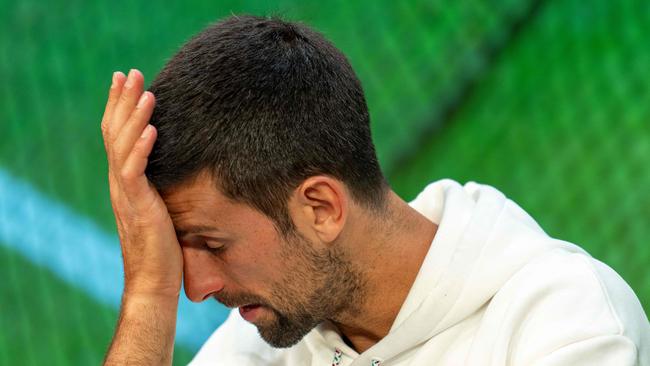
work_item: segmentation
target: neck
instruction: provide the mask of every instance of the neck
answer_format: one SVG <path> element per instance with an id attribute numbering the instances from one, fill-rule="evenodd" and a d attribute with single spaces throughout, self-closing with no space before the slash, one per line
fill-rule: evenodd
<path id="1" fill-rule="evenodd" d="M 363 299 L 351 305 L 351 307 L 332 320 L 342 333 L 347 342 L 358 352 L 362 353 L 387 335 L 415 279 L 437 230 L 437 226 L 411 207 L 392 191 L 389 193 L 387 217 L 369 222 L 364 229 L 356 233 L 351 258 L 355 258 L 357 268 L 364 268 L 364 280 Z"/>

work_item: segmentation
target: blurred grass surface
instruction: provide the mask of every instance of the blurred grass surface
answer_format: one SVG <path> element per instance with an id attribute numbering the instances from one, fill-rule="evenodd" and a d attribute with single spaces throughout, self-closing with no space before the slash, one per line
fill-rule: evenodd
<path id="1" fill-rule="evenodd" d="M 629 282 L 647 308 L 650 303 L 650 247 L 646 244 L 650 235 L 650 129 L 648 122 L 650 103 L 650 52 L 645 44 L 650 31 L 650 3 L 640 0 L 583 2 L 575 0 L 537 1 L 514 0 L 422 1 L 313 2 L 287 1 L 171 1 L 163 3 L 128 1 L 0 1 L 0 167 L 29 182 L 49 196 L 92 218 L 108 231 L 115 231 L 106 182 L 106 168 L 99 124 L 112 71 L 138 67 L 149 81 L 183 42 L 210 23 L 232 13 L 275 14 L 312 25 L 334 42 L 349 58 L 365 87 L 379 158 L 395 190 L 409 200 L 430 181 L 444 177 L 494 184 L 532 214 L 551 235 L 575 242 L 619 272 Z M 3 246 L 0 251 L 0 268 L 5 279 L 0 286 L 0 364 L 60 365 L 100 363 L 111 336 L 118 312 L 102 305 Z M 175 364 L 186 364 L 194 351 L 177 347 Z"/>

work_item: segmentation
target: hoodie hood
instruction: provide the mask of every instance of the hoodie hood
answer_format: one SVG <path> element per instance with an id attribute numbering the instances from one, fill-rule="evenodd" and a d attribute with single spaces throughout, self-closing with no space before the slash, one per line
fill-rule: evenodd
<path id="1" fill-rule="evenodd" d="M 558 248 L 587 254 L 581 249 L 571 243 L 550 238 L 526 212 L 493 187 L 470 182 L 462 186 L 453 180 L 445 179 L 430 184 L 409 204 L 439 227 L 414 283 L 387 336 L 354 361 L 352 365 L 369 365 L 373 360 L 388 361 L 418 346 L 473 314 L 487 303 L 504 284 L 522 267 L 542 254 Z M 373 354 L 372 360 L 363 356 Z"/>

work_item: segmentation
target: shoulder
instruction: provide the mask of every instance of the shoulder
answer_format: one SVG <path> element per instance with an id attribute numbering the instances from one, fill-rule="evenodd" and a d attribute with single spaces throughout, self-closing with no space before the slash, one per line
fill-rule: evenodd
<path id="1" fill-rule="evenodd" d="M 650 326 L 638 298 L 624 280 L 608 266 L 584 253 L 578 253 L 560 249 L 555 249 L 535 259 L 518 271 L 495 295 L 486 310 L 486 322 L 498 322 L 499 335 L 508 341 L 510 350 L 528 362 L 585 342 L 606 340 L 625 353 L 635 355 L 639 352 L 647 355 L 648 350 L 639 350 L 640 345 L 649 344 Z"/>

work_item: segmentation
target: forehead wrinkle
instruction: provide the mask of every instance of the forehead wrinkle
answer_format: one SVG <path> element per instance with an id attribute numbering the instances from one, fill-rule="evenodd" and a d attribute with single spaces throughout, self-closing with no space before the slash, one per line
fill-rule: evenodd
<path id="1" fill-rule="evenodd" d="M 186 234 L 202 231 L 207 231 L 213 228 L 208 225 L 192 223 L 194 215 L 192 211 L 196 207 L 190 206 L 179 205 L 178 207 L 173 207 L 173 205 L 168 205 L 168 212 L 173 223 L 178 237 L 180 237 Z M 184 224 L 185 221 L 188 224 Z"/>
<path id="2" fill-rule="evenodd" d="M 182 200 L 174 201 L 173 199 L 169 199 L 165 201 L 169 213 L 172 218 L 177 216 L 181 216 L 185 214 L 190 214 L 194 211 L 204 212 L 206 207 L 209 207 L 209 203 L 204 201 L 206 199 L 199 197 L 189 197 Z"/>
<path id="3" fill-rule="evenodd" d="M 203 209 L 199 208 L 194 211 L 190 208 L 183 208 L 175 212 L 169 211 L 169 213 L 178 236 L 182 236 L 178 234 L 188 234 L 211 231 L 219 231 L 219 229 L 210 222 L 205 221 L 208 217 Z M 204 214 L 196 217 L 200 213 Z"/>
<path id="4" fill-rule="evenodd" d="M 218 228 L 211 225 L 197 224 L 181 226 L 175 229 L 178 238 L 191 234 L 195 234 L 204 232 L 215 231 L 219 231 Z"/>

